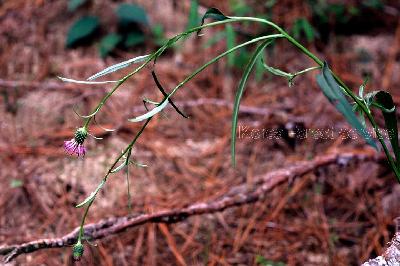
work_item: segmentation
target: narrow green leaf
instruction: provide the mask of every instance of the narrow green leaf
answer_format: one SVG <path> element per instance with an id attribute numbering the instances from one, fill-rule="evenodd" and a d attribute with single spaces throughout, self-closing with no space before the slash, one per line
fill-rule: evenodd
<path id="1" fill-rule="evenodd" d="M 135 165 L 135 166 L 140 168 L 144 168 L 148 167 L 148 165 L 141 163 L 133 161 L 130 161 L 131 164 Z"/>
<path id="2" fill-rule="evenodd" d="M 380 108 L 384 117 L 386 129 L 391 143 L 392 148 L 396 158 L 397 165 L 400 165 L 400 150 L 398 138 L 398 132 L 396 112 L 396 107 L 393 100 L 391 95 L 387 92 L 383 91 L 380 91 L 376 93 L 374 100 L 380 105 L 384 108 Z"/>
<path id="3" fill-rule="evenodd" d="M 340 112 L 341 112 L 346 119 L 352 127 L 356 129 L 359 134 L 365 139 L 368 144 L 377 149 L 377 146 L 368 133 L 366 129 L 358 119 L 355 113 L 353 112 L 352 107 L 346 98 L 342 90 L 333 77 L 329 68 L 325 61 L 321 74 L 317 76 L 317 82 L 324 94 L 328 99 L 336 108 Z"/>
<path id="4" fill-rule="evenodd" d="M 99 25 L 99 20 L 97 17 L 93 16 L 85 16 L 80 19 L 73 24 L 69 30 L 67 35 L 66 46 L 68 47 L 72 47 L 76 45 L 83 40 L 88 38 L 98 29 Z"/>
<path id="5" fill-rule="evenodd" d="M 92 81 L 76 80 L 62 77 L 58 76 L 56 77 L 65 82 L 67 82 L 81 84 L 86 84 L 95 85 L 100 84 L 113 83 L 117 83 L 118 81 L 119 80 L 111 81 Z"/>
<path id="6" fill-rule="evenodd" d="M 274 41 L 272 40 L 267 40 L 260 44 L 257 48 L 250 59 L 245 69 L 237 90 L 234 103 L 232 119 L 231 144 L 231 155 L 232 163 L 235 167 L 236 161 L 235 157 L 236 151 L 236 143 L 237 135 L 236 137 L 237 129 L 238 117 L 240 102 L 245 89 L 246 84 L 252 69 L 256 61 L 262 53 L 265 47 Z"/>
<path id="7" fill-rule="evenodd" d="M 157 45 L 161 47 L 166 41 L 164 30 L 164 28 L 161 24 L 157 24 L 152 27 L 153 42 Z"/>
<path id="8" fill-rule="evenodd" d="M 117 167 L 111 170 L 110 172 L 112 173 L 116 173 L 123 169 L 126 165 L 127 166 L 126 162 L 121 163 L 118 167 Z"/>
<path id="9" fill-rule="evenodd" d="M 150 55 L 142 55 L 144 56 L 139 56 L 113 65 L 108 67 L 101 71 L 95 74 L 88 78 L 88 80 L 93 80 L 105 75 L 109 74 L 116 71 L 129 66 L 132 64 L 139 63 L 144 61 L 147 60 Z"/>
<path id="10" fill-rule="evenodd" d="M 226 42 L 227 50 L 228 50 L 236 46 L 236 35 L 232 25 L 227 24 L 225 27 L 226 35 Z M 228 53 L 227 58 L 228 66 L 230 67 L 234 66 L 236 55 L 236 54 L 237 53 L 233 52 L 229 54 Z"/>
<path id="11" fill-rule="evenodd" d="M 315 30 L 313 26 L 311 25 L 307 19 L 303 18 L 302 23 L 303 27 L 302 27 L 306 37 L 307 41 L 310 42 L 314 41 L 315 37 Z"/>
<path id="12" fill-rule="evenodd" d="M 116 48 L 121 41 L 122 40 L 122 36 L 118 34 L 112 33 L 111 33 L 102 38 L 102 39 L 100 42 L 99 49 L 100 55 L 103 59 L 104 58 L 111 52 Z"/>
<path id="13" fill-rule="evenodd" d="M 217 21 L 222 21 L 230 18 L 226 16 L 221 12 L 221 11 L 216 8 L 211 8 L 206 11 L 206 12 L 203 16 L 201 21 L 201 25 L 203 25 L 205 21 L 205 19 L 209 18 L 213 19 Z M 197 31 L 197 35 L 199 35 L 201 31 L 201 29 Z"/>
<path id="14" fill-rule="evenodd" d="M 189 11 L 188 23 L 186 29 L 191 29 L 197 26 L 199 22 L 198 6 L 199 8 L 198 0 L 191 0 L 190 13 Z"/>
<path id="15" fill-rule="evenodd" d="M 133 122 L 139 122 L 147 119 L 150 118 L 161 111 L 167 106 L 168 102 L 168 98 L 166 98 L 161 104 L 150 111 L 140 116 L 130 119 L 128 119 L 128 121 Z"/>
<path id="16" fill-rule="evenodd" d="M 260 57 L 256 60 L 255 67 L 255 78 L 257 82 L 259 82 L 261 81 L 265 71 L 265 69 L 263 65 L 263 61 L 264 53 L 262 53 Z"/>
<path id="17" fill-rule="evenodd" d="M 103 179 L 101 183 L 98 186 L 95 191 L 94 191 L 83 201 L 74 207 L 79 208 L 80 208 L 94 200 L 94 199 L 99 191 L 104 185 L 105 183 L 105 179 Z"/>
<path id="18" fill-rule="evenodd" d="M 293 78 L 293 74 L 285 72 L 279 69 L 268 66 L 263 60 L 263 65 L 266 70 L 272 74 L 278 76 L 284 77 L 288 79 L 289 79 Z"/>

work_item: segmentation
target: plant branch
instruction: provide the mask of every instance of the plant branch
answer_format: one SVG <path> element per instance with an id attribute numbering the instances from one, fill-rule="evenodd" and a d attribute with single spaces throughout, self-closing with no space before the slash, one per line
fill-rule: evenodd
<path id="1" fill-rule="evenodd" d="M 157 211 L 153 213 L 147 213 L 130 215 L 121 217 L 113 217 L 102 220 L 96 223 L 88 224 L 83 227 L 85 239 L 92 240 L 101 239 L 105 237 L 113 235 L 134 227 L 147 223 L 177 223 L 195 215 L 220 212 L 226 209 L 243 205 L 262 200 L 267 196 L 269 191 L 286 181 L 298 177 L 300 177 L 317 169 L 328 165 L 348 163 L 350 161 L 380 161 L 384 158 L 370 151 L 359 151 L 349 152 L 337 151 L 334 153 L 315 157 L 313 160 L 299 162 L 291 166 L 273 171 L 253 178 L 254 182 L 250 185 L 246 183 L 232 187 L 229 191 L 220 197 L 203 202 L 191 204 L 183 208 Z M 22 254 L 34 252 L 43 249 L 68 247 L 76 243 L 79 234 L 80 228 L 78 227 L 71 232 L 59 238 L 45 239 L 41 239 L 21 244 L 4 246 L 0 247 L 0 255 L 5 256 L 4 261 L 9 262 Z"/>

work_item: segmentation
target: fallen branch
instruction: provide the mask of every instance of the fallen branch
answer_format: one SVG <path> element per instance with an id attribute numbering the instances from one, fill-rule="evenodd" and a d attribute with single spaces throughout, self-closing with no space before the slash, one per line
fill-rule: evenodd
<path id="1" fill-rule="evenodd" d="M 336 152 L 331 154 L 319 156 L 312 160 L 300 162 L 292 166 L 274 171 L 260 176 L 254 177 L 254 181 L 251 185 L 245 184 L 236 186 L 231 189 L 225 194 L 215 199 L 205 202 L 192 204 L 184 208 L 160 211 L 152 213 L 136 215 L 130 215 L 122 217 L 114 217 L 102 220 L 96 223 L 89 224 L 84 227 L 84 234 L 86 239 L 91 240 L 100 239 L 123 231 L 136 226 L 147 223 L 175 223 L 186 219 L 191 216 L 196 215 L 219 212 L 229 208 L 246 204 L 264 199 L 268 194 L 267 192 L 284 182 L 311 172 L 318 168 L 332 164 L 346 165 L 351 161 L 379 161 L 383 159 L 371 150 L 370 151 Z M 52 248 L 59 248 L 73 245 L 76 242 L 79 228 L 76 228 L 70 233 L 59 238 L 47 239 L 42 239 L 22 244 L 5 246 L 0 247 L 0 255 L 3 255 L 6 263 L 20 255 L 26 253 L 30 253 L 41 249 Z"/>
<path id="2" fill-rule="evenodd" d="M 377 257 L 362 264 L 362 266 L 396 266 L 400 265 L 400 233 L 396 233 L 385 252 L 384 251 L 383 255 Z"/>

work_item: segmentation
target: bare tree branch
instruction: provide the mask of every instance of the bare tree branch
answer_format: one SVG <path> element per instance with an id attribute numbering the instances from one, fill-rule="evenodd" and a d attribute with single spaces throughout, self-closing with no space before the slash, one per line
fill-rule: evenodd
<path id="1" fill-rule="evenodd" d="M 114 217 L 102 220 L 96 223 L 88 224 L 84 227 L 86 239 L 93 240 L 100 239 L 123 231 L 136 226 L 147 223 L 175 223 L 186 219 L 191 216 L 196 215 L 219 212 L 229 208 L 246 204 L 264 199 L 268 194 L 267 192 L 271 190 L 278 185 L 293 178 L 300 177 L 317 169 L 318 168 L 332 164 L 346 164 L 352 161 L 379 161 L 383 159 L 372 151 L 343 152 L 337 151 L 334 153 L 315 157 L 315 159 L 308 161 L 303 161 L 289 167 L 273 171 L 261 176 L 254 177 L 252 184 L 243 184 L 233 187 L 225 194 L 215 199 L 210 200 L 206 202 L 191 204 L 184 208 L 159 211 L 152 213 Z M 73 245 L 76 242 L 79 228 L 76 228 L 70 233 L 59 238 L 47 239 L 42 239 L 16 245 L 0 246 L 0 255 L 5 256 L 5 262 L 9 262 L 21 254 L 33 252 L 41 249 L 52 248 L 59 248 Z"/>

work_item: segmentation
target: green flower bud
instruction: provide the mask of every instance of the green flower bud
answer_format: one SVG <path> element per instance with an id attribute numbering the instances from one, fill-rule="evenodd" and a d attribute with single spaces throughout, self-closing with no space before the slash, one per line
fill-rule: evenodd
<path id="1" fill-rule="evenodd" d="M 87 137 L 88 133 L 86 128 L 85 127 L 81 127 L 76 130 L 75 135 L 74 137 L 76 142 L 80 145 L 82 145 Z"/>
<path id="2" fill-rule="evenodd" d="M 84 251 L 84 247 L 82 243 L 79 240 L 73 247 L 73 256 L 74 260 L 78 261 L 80 260 L 82 256 Z"/>

